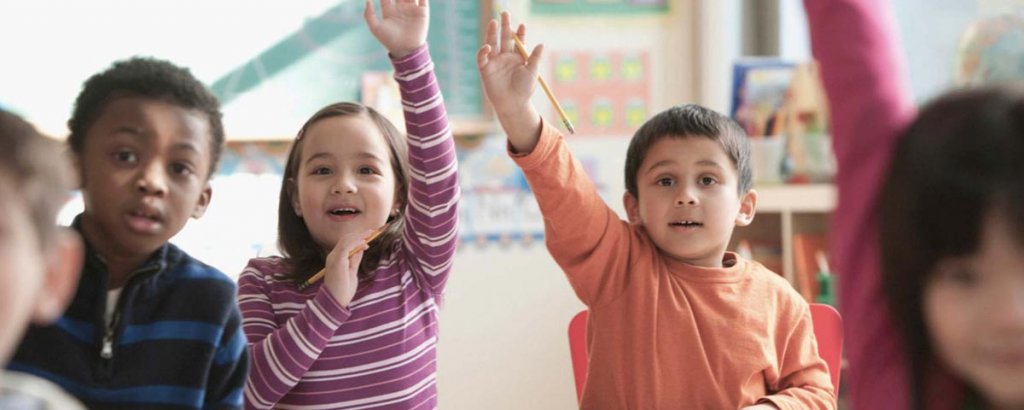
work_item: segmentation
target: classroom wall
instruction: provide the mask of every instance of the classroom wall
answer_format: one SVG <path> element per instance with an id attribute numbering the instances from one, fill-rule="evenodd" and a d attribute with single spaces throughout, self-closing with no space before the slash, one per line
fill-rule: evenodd
<path id="1" fill-rule="evenodd" d="M 905 54 L 906 69 L 912 92 L 915 100 L 922 103 L 936 96 L 953 84 L 955 65 L 955 57 L 961 37 L 968 26 L 974 21 L 1005 13 L 1024 11 L 1024 0 L 899 0 L 893 2 L 894 15 Z"/>

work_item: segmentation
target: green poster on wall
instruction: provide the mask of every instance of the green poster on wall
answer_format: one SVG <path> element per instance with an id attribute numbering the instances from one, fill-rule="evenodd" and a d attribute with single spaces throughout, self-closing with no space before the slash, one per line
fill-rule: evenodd
<path id="1" fill-rule="evenodd" d="M 531 12 L 539 14 L 606 14 L 639 13 L 659 13 L 668 11 L 668 0 L 532 0 Z"/>
<path id="2" fill-rule="evenodd" d="M 248 98 L 244 103 L 254 105 L 270 98 L 290 112 L 302 113 L 293 119 L 283 118 L 300 125 L 304 118 L 324 105 L 337 101 L 360 101 L 360 87 L 363 74 L 372 71 L 390 72 L 391 68 L 386 53 L 368 31 L 363 20 L 364 1 L 360 0 L 339 0 L 337 4 L 305 22 L 300 28 L 213 82 L 211 88 L 227 108 L 238 100 Z M 460 0 L 432 0 L 431 5 L 431 24 L 428 41 L 435 66 L 435 70 L 450 116 L 471 118 L 483 115 L 483 95 L 476 67 L 476 52 L 482 42 L 481 17 L 485 11 L 480 2 Z"/>

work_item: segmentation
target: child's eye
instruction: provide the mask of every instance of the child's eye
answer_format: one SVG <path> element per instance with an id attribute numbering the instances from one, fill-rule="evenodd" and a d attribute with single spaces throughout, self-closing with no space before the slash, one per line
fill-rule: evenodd
<path id="1" fill-rule="evenodd" d="M 182 163 L 174 163 L 169 167 L 173 174 L 180 175 L 189 175 L 193 173 L 192 169 L 188 164 Z"/>
<path id="2" fill-rule="evenodd" d="M 311 174 L 314 175 L 330 175 L 332 172 L 330 168 L 324 167 L 317 167 L 312 170 Z"/>
<path id="3" fill-rule="evenodd" d="M 717 183 L 716 179 L 710 176 L 701 176 L 698 181 L 702 185 L 709 186 L 714 184 Z"/>
<path id="4" fill-rule="evenodd" d="M 118 162 L 128 164 L 133 164 L 138 162 L 138 156 L 133 151 L 127 150 L 119 150 L 113 154 L 114 159 Z"/>
<path id="5" fill-rule="evenodd" d="M 977 273 L 970 269 L 958 266 L 950 266 L 946 267 L 940 268 L 937 278 L 942 281 L 961 287 L 968 288 L 977 285 L 981 278 Z"/>
<path id="6" fill-rule="evenodd" d="M 664 177 L 662 178 L 661 178 L 656 181 L 656 185 L 667 187 L 673 186 L 675 183 L 673 179 L 668 177 Z"/>
<path id="7" fill-rule="evenodd" d="M 377 173 L 375 169 L 371 167 L 361 167 L 356 171 L 360 174 L 369 175 L 375 174 Z"/>

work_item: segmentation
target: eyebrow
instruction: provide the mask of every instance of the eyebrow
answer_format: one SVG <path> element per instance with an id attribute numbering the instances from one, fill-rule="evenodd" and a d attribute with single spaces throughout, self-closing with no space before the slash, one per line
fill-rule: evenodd
<path id="1" fill-rule="evenodd" d="M 649 172 L 663 166 L 667 166 L 675 164 L 677 161 L 671 159 L 667 159 L 658 162 L 647 168 L 645 172 Z M 720 169 L 724 169 L 720 164 L 712 160 L 705 159 L 697 162 L 696 164 L 701 166 L 705 166 Z"/>
<path id="2" fill-rule="evenodd" d="M 332 158 L 334 155 L 324 152 L 318 152 L 308 158 L 305 162 L 305 165 L 317 159 L 324 158 Z M 355 155 L 356 157 L 376 160 L 382 162 L 386 162 L 376 155 L 372 153 L 363 151 L 365 152 L 360 152 Z"/>
<path id="3" fill-rule="evenodd" d="M 149 140 L 153 138 L 151 137 L 140 129 L 141 128 L 126 126 L 120 126 L 115 129 L 115 134 L 126 134 L 135 139 Z M 200 152 L 197 146 L 193 143 L 189 141 L 185 141 L 183 142 L 179 142 L 173 145 L 171 149 L 190 151 L 199 155 Z"/>

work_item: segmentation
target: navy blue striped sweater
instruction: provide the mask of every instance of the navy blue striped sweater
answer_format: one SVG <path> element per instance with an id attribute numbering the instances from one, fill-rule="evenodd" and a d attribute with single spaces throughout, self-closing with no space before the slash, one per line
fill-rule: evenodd
<path id="1" fill-rule="evenodd" d="M 86 258 L 75 298 L 63 316 L 52 326 L 30 328 L 9 365 L 10 369 L 30 373 L 53 381 L 91 408 L 114 409 L 230 409 L 242 407 L 242 393 L 248 369 L 248 356 L 238 308 L 235 302 L 236 284 L 220 271 L 196 260 L 172 244 L 162 246 L 131 276 L 121 293 L 112 326 L 108 328 L 104 320 L 108 275 L 105 264 L 87 243 Z"/>

